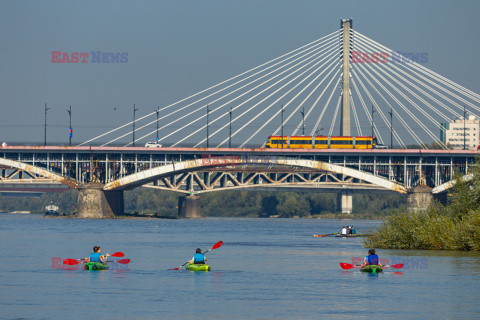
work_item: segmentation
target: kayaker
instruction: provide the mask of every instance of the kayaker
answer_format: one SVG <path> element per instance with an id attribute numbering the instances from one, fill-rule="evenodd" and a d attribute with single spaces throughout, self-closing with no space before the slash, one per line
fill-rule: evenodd
<path id="1" fill-rule="evenodd" d="M 347 233 L 347 228 L 344 226 L 342 229 L 341 233 L 342 235 L 346 235 Z"/>
<path id="2" fill-rule="evenodd" d="M 103 264 L 106 263 L 108 256 L 110 256 L 108 252 L 105 256 L 101 255 L 101 248 L 98 246 L 94 246 L 93 249 L 93 253 L 91 253 L 89 257 L 85 258 L 86 263 L 93 262 L 98 262 Z"/>
<path id="3" fill-rule="evenodd" d="M 368 265 L 377 265 L 381 267 L 382 266 L 379 259 L 378 255 L 376 255 L 375 249 L 370 249 L 368 252 L 368 256 L 365 257 L 361 267 L 363 268 L 364 267 Z"/>
<path id="4" fill-rule="evenodd" d="M 355 233 L 356 235 L 356 231 L 354 226 L 351 226 L 350 229 L 350 234 L 354 235 Z"/>
<path id="5" fill-rule="evenodd" d="M 203 251 L 199 248 L 197 248 L 195 254 L 189 262 L 191 264 L 205 264 L 206 259 L 207 260 L 202 252 Z"/>

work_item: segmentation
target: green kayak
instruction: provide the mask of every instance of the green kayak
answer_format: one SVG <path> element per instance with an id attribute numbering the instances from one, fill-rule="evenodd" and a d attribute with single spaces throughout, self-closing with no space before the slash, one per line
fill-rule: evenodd
<path id="1" fill-rule="evenodd" d="M 86 269 L 84 270 L 105 270 L 109 268 L 108 264 L 104 264 L 97 262 L 88 262 L 90 263 L 86 263 L 84 268 Z"/>
<path id="2" fill-rule="evenodd" d="M 363 272 L 372 273 L 379 273 L 383 271 L 382 267 L 379 265 L 368 265 L 363 268 L 359 269 Z"/>
<path id="3" fill-rule="evenodd" d="M 192 271 L 210 271 L 210 266 L 205 264 L 192 264 L 188 263 L 186 266 L 186 269 Z"/>

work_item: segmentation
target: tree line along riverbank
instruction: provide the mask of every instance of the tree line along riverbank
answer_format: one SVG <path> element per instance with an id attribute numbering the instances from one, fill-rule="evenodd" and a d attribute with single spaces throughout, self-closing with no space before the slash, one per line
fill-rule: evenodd
<path id="1" fill-rule="evenodd" d="M 406 208 L 406 196 L 400 194 L 396 195 L 360 194 L 353 196 L 353 204 L 354 212 L 350 214 L 338 214 L 336 194 L 318 193 L 272 192 L 244 191 L 220 191 L 200 195 L 201 203 L 201 212 L 203 216 L 230 217 L 280 217 L 284 218 L 297 217 L 338 218 L 377 219 L 384 217 L 397 208 Z M 177 216 L 179 194 L 166 191 L 161 191 L 145 188 L 136 188 L 136 189 L 124 192 L 125 212 L 137 216 L 153 216 L 172 217 Z M 59 207 L 60 212 L 68 215 L 75 214 L 78 194 L 74 189 L 60 194 L 44 194 L 39 198 L 15 197 L 0 197 L 0 211 L 10 211 L 27 210 L 33 213 L 43 213 L 46 206 L 52 203 Z"/>
<path id="2" fill-rule="evenodd" d="M 449 197 L 449 202 L 446 206 L 436 203 L 425 210 L 416 212 L 404 210 L 398 210 L 393 214 L 387 217 L 372 236 L 364 240 L 365 247 L 392 249 L 415 249 L 438 250 L 480 251 L 480 166 L 476 165 L 473 169 L 473 179 L 469 181 L 460 180 L 461 175 L 457 175 L 457 181 Z"/>

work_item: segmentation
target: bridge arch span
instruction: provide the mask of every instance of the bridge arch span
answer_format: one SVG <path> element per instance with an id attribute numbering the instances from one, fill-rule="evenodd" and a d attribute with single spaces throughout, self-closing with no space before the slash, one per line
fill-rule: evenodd
<path id="1" fill-rule="evenodd" d="M 0 165 L 22 170 L 39 175 L 52 180 L 63 184 L 71 188 L 77 188 L 78 184 L 74 181 L 48 170 L 44 169 L 28 164 L 13 160 L 2 158 L 0 156 Z"/>
<path id="2" fill-rule="evenodd" d="M 457 182 L 457 178 L 453 180 L 449 181 L 441 185 L 439 185 L 432 189 L 432 194 L 440 194 L 445 192 L 454 187 Z M 463 176 L 460 179 L 465 182 L 469 181 L 473 179 L 473 174 L 467 174 Z"/>
<path id="3" fill-rule="evenodd" d="M 270 157 L 252 157 L 252 158 L 236 156 L 230 157 L 194 159 L 165 165 L 135 173 L 113 181 L 105 185 L 104 190 L 117 190 L 130 189 L 157 180 L 161 178 L 175 173 L 195 171 L 204 168 L 249 164 L 278 165 L 296 167 L 301 167 L 330 172 L 338 174 L 342 174 L 368 182 L 374 185 L 400 193 L 406 193 L 405 187 L 397 183 L 381 177 L 354 169 L 333 164 L 320 161 L 299 159 L 278 158 Z"/>

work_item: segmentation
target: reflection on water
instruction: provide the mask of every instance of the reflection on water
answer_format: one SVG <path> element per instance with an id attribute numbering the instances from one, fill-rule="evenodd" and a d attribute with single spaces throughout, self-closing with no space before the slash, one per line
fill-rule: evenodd
<path id="1" fill-rule="evenodd" d="M 390 263 L 406 263 L 403 269 L 387 268 L 380 274 L 361 273 L 358 269 L 344 270 L 339 267 L 340 262 L 352 263 L 352 258 L 362 258 L 368 253 L 358 238 L 313 237 L 313 235 L 337 232 L 344 222 L 339 220 L 287 219 L 222 219 L 178 220 L 102 220 L 44 219 L 38 216 L 14 216 L 0 215 L 0 251 L 8 256 L 8 265 L 3 258 L 0 273 L 2 318 L 38 318 L 40 305 L 43 319 L 60 318 L 67 313 L 70 319 L 100 318 L 141 319 L 175 318 L 180 319 L 214 318 L 227 319 L 309 319 L 328 318 L 332 319 L 411 318 L 479 318 L 480 284 L 480 255 L 476 253 L 387 250 L 377 250 L 381 259 L 388 259 Z M 123 251 L 132 263 L 118 268 L 112 262 L 110 270 L 99 271 L 52 269 L 52 257 L 63 259 L 88 255 L 94 245 L 100 245 L 104 252 Z M 225 242 L 222 247 L 207 254 L 208 262 L 212 268 L 212 272 L 198 272 L 167 270 L 181 264 L 191 257 L 196 247 L 209 248 L 221 239 Z M 353 221 L 359 234 L 374 227 L 379 221 Z"/>

